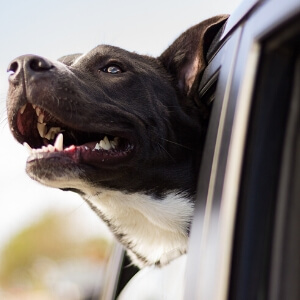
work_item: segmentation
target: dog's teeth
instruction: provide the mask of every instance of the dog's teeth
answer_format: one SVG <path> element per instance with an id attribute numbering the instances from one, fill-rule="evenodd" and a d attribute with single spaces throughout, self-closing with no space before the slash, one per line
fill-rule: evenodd
<path id="1" fill-rule="evenodd" d="M 49 140 L 51 140 L 51 131 L 49 130 L 47 134 L 46 133 L 44 137 Z"/>
<path id="2" fill-rule="evenodd" d="M 50 144 L 49 143 L 48 148 L 49 152 L 55 152 L 55 147 Z"/>
<path id="3" fill-rule="evenodd" d="M 33 153 L 43 153 L 48 152 L 48 150 L 46 146 L 41 147 L 43 148 L 34 149 Z"/>
<path id="4" fill-rule="evenodd" d="M 100 143 L 96 143 L 96 144 L 93 150 L 100 150 L 101 148 L 99 144 Z"/>
<path id="5" fill-rule="evenodd" d="M 31 149 L 31 147 L 26 143 L 23 144 L 28 151 L 30 151 L 29 155 L 30 154 L 38 154 L 52 152 L 56 152 L 54 151 L 58 148 L 54 148 L 56 147 L 50 144 L 47 146 L 42 146 L 41 148 L 35 149 Z M 40 155 L 39 158 L 40 158 L 44 157 Z"/>
<path id="6" fill-rule="evenodd" d="M 38 119 L 38 123 L 43 123 L 44 121 L 44 115 L 45 114 L 41 113 L 41 110 L 38 115 L 37 113 Z M 37 107 L 36 111 L 38 109 Z"/>
<path id="7" fill-rule="evenodd" d="M 111 146 L 114 150 L 116 147 L 116 145 L 114 141 L 110 141 Z"/>
<path id="8" fill-rule="evenodd" d="M 37 105 L 32 104 L 33 109 L 36 109 Z"/>
<path id="9" fill-rule="evenodd" d="M 42 111 L 40 111 L 42 110 L 38 107 L 35 108 L 36 114 L 38 117 L 39 117 Z"/>
<path id="10" fill-rule="evenodd" d="M 104 149 L 107 150 L 105 149 L 106 145 L 105 142 L 102 140 L 99 142 L 99 145 L 100 149 Z"/>
<path id="11" fill-rule="evenodd" d="M 120 138 L 116 137 L 111 141 L 110 142 L 110 143 L 113 149 L 114 149 L 118 146 L 119 140 L 119 139 Z"/>
<path id="12" fill-rule="evenodd" d="M 23 105 L 20 109 L 20 113 L 23 114 L 26 108 L 27 104 Z"/>
<path id="13" fill-rule="evenodd" d="M 30 155 L 32 152 L 32 148 L 30 147 L 28 143 L 24 142 L 23 145 Z"/>
<path id="14" fill-rule="evenodd" d="M 59 127 L 51 127 L 48 132 L 44 137 L 49 140 L 54 139 L 57 134 L 61 131 L 61 128 Z"/>
<path id="15" fill-rule="evenodd" d="M 46 134 L 47 130 L 46 123 L 37 123 L 37 128 L 39 133 L 42 138 L 44 138 Z"/>
<path id="16" fill-rule="evenodd" d="M 112 147 L 109 140 L 108 139 L 106 135 L 103 140 L 101 140 L 99 144 L 102 149 L 106 150 L 110 150 Z"/>
<path id="17" fill-rule="evenodd" d="M 61 133 L 59 134 L 58 135 L 55 141 L 54 146 L 58 151 L 63 151 L 63 134 Z"/>

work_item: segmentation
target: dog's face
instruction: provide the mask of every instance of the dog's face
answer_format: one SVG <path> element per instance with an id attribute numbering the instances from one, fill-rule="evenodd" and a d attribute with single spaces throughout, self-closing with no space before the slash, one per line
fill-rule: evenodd
<path id="1" fill-rule="evenodd" d="M 160 253 L 150 260 L 144 250 L 137 250 L 131 245 L 136 244 L 135 230 L 127 216 L 141 206 L 136 216 L 149 232 L 150 226 L 159 226 L 161 234 L 155 234 L 158 242 L 164 244 L 164 240 L 175 234 L 174 238 L 161 252 L 180 248 L 180 254 L 185 251 L 188 226 L 193 208 L 189 203 L 195 191 L 203 137 L 203 128 L 206 117 L 197 103 L 197 91 L 196 87 L 205 64 L 205 53 L 207 37 L 215 27 L 225 20 L 225 15 L 207 20 L 190 29 L 180 37 L 158 58 L 140 55 L 119 48 L 106 45 L 98 46 L 86 54 L 68 55 L 55 62 L 38 56 L 28 55 L 19 57 L 10 64 L 9 88 L 7 105 L 9 125 L 15 138 L 29 149 L 30 154 L 27 161 L 26 170 L 30 177 L 46 185 L 66 190 L 72 190 L 82 195 L 86 200 L 93 199 L 98 203 L 97 212 L 113 228 L 117 228 L 116 235 L 122 236 L 123 243 L 132 246 L 131 250 L 148 264 L 161 261 Z M 158 206 L 139 205 L 148 197 L 169 203 L 161 206 L 166 212 L 173 207 L 169 195 L 174 191 L 185 194 L 188 200 L 179 199 L 177 204 L 184 205 L 187 217 L 180 216 L 180 209 L 176 209 L 178 216 L 170 214 L 167 221 L 150 219 L 156 218 Z M 122 198 L 127 200 L 119 204 L 126 213 L 126 218 L 115 209 L 118 199 L 112 205 L 103 191 L 111 191 L 110 198 Z M 176 239 L 181 241 L 180 246 L 173 244 Z M 143 195 L 140 203 L 136 200 Z M 156 248 L 155 241 L 151 238 L 152 243 Z"/>
<path id="2" fill-rule="evenodd" d="M 175 187 L 179 182 L 169 182 L 168 178 L 175 172 L 186 173 L 187 158 L 196 154 L 200 133 L 200 124 L 187 115 L 181 102 L 182 95 L 178 95 L 172 83 L 172 79 L 159 60 L 129 52 L 112 46 L 101 45 L 86 54 L 62 58 L 60 63 L 35 56 L 23 56 L 12 62 L 10 68 L 14 72 L 10 77 L 10 84 L 8 108 L 8 114 L 12 130 L 18 141 L 28 143 L 34 150 L 29 157 L 27 164 L 27 171 L 30 176 L 46 184 L 61 188 L 78 188 L 78 180 L 83 181 L 88 185 L 100 185 L 118 190 L 135 191 L 140 190 L 147 191 L 156 189 L 160 192 Z M 63 148 L 52 151 L 48 144 L 52 145 L 63 136 Z"/>

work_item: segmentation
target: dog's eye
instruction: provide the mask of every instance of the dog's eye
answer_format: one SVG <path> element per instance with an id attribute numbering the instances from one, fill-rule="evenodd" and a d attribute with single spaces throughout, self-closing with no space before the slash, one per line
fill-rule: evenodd
<path id="1" fill-rule="evenodd" d="M 119 66 L 115 65 L 110 65 L 108 66 L 107 66 L 101 69 L 101 71 L 105 72 L 106 73 L 115 74 L 122 73 L 122 69 Z"/>

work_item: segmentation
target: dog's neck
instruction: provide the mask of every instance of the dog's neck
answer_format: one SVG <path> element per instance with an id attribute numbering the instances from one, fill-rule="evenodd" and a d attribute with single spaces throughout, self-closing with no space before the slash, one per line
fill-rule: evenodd
<path id="1" fill-rule="evenodd" d="M 160 195 L 143 192 L 128 192 L 92 186 L 76 179 L 79 175 L 70 172 L 67 177 L 63 176 L 53 178 L 56 180 L 39 180 L 45 185 L 66 190 L 71 190 L 79 193 L 82 197 L 108 226 L 117 238 L 125 247 L 134 264 L 142 268 L 151 265 L 163 266 L 187 251 L 189 228 L 193 216 L 194 204 L 194 196 L 190 193 L 177 190 L 170 190 Z M 65 188 L 68 184 L 69 188 Z"/>
<path id="2" fill-rule="evenodd" d="M 184 194 L 174 191 L 166 195 L 161 199 L 156 199 L 152 196 L 138 193 L 127 194 L 117 191 L 105 190 L 97 188 L 88 190 L 83 197 L 95 211 L 107 224 L 122 244 L 128 249 L 128 253 L 131 257 L 133 263 L 140 267 L 154 264 L 161 266 L 166 264 L 173 259 L 186 252 L 187 248 L 188 230 L 193 214 L 193 203 Z"/>

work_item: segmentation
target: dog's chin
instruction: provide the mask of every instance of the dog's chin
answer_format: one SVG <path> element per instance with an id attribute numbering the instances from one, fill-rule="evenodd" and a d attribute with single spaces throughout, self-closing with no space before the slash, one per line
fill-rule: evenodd
<path id="1" fill-rule="evenodd" d="M 37 158 L 29 157 L 26 166 L 26 171 L 29 176 L 34 180 L 44 185 L 55 188 L 66 189 L 76 189 L 80 190 L 78 185 L 82 176 L 82 171 L 77 164 L 70 159 L 66 158 L 60 158 L 56 157 L 45 159 L 47 158 Z"/>
<path id="2" fill-rule="evenodd" d="M 97 181 L 104 182 L 115 180 L 120 174 L 114 170 L 118 165 L 122 165 L 122 162 L 128 161 L 131 153 L 126 155 L 123 153 L 114 157 L 107 157 L 108 153 L 89 155 L 93 152 L 82 147 L 78 147 L 72 146 L 63 151 L 53 152 L 40 152 L 32 154 L 28 157 L 26 165 L 26 172 L 31 178 L 47 186 L 68 190 L 76 191 L 80 193 L 84 192 L 84 187 L 88 187 L 97 184 L 92 182 L 93 174 L 97 172 Z"/>

